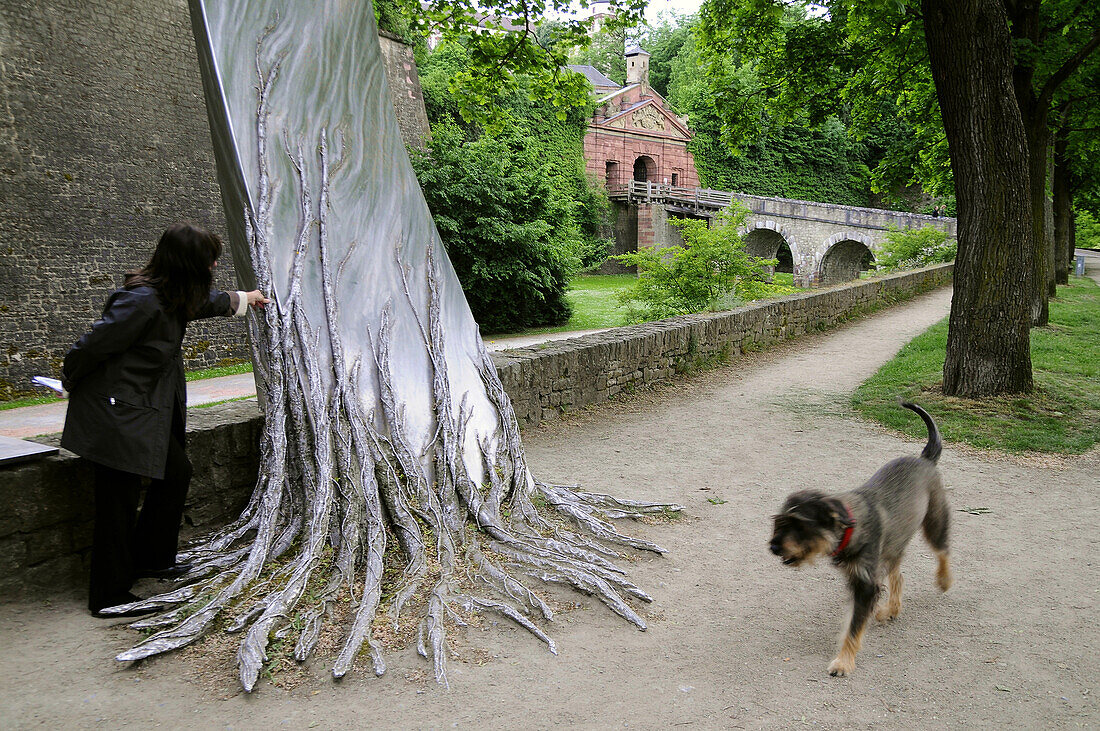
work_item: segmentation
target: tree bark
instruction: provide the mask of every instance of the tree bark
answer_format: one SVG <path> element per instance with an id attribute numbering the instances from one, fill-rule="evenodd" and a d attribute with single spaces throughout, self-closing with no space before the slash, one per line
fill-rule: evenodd
<path id="1" fill-rule="evenodd" d="M 950 150 L 958 203 L 958 249 L 942 390 L 949 396 L 978 397 L 1029 391 L 1033 385 L 1029 341 L 1032 268 L 1029 261 L 1033 219 L 1029 196 L 1028 153 L 1023 122 L 1013 90 L 1011 41 L 1004 6 L 997 0 L 922 0 L 924 25 L 933 76 Z"/>

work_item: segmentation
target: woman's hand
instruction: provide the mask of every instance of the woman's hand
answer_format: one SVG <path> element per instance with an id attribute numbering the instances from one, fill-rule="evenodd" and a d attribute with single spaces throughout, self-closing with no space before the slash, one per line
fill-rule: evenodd
<path id="1" fill-rule="evenodd" d="M 258 290 L 254 290 L 246 293 L 247 304 L 257 309 L 263 309 L 266 304 L 270 303 L 271 300 L 267 298 Z"/>

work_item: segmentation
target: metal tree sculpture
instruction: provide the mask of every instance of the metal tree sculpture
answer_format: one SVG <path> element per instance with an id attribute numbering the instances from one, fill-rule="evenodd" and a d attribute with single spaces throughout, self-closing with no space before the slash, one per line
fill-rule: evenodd
<path id="1" fill-rule="evenodd" d="M 417 649 L 434 663 L 436 679 L 446 684 L 445 622 L 484 610 L 500 613 L 555 648 L 534 617 L 551 620 L 551 608 L 519 579 L 522 575 L 574 587 L 597 597 L 642 630 L 647 626 L 625 598 L 652 600 L 613 563 L 618 545 L 662 553 L 657 545 L 622 535 L 604 519 L 679 508 L 617 499 L 534 481 L 526 466 L 515 416 L 483 343 L 409 165 L 388 94 L 372 11 L 368 2 L 297 2 L 285 0 L 192 0 L 192 13 L 235 264 L 244 285 L 262 288 L 274 301 L 261 316 L 250 315 L 254 361 L 265 413 L 259 482 L 239 519 L 180 556 L 195 564 L 184 588 L 125 607 L 156 606 L 165 610 L 131 626 L 157 631 L 117 659 L 134 660 L 182 647 L 200 638 L 222 616 L 230 632 L 244 633 L 238 653 L 241 682 L 250 691 L 258 678 L 271 636 L 294 640 L 297 660 L 308 659 L 336 602 L 350 596 L 353 607 L 333 669 L 335 678 L 346 674 L 360 651 L 367 648 L 379 675 L 386 665 L 370 634 L 385 593 L 394 619 L 414 595 L 423 608 Z M 384 585 L 384 555 L 391 571 Z"/>

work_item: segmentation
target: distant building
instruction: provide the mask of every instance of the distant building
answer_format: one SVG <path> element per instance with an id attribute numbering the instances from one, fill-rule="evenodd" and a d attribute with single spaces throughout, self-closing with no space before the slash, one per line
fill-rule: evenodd
<path id="1" fill-rule="evenodd" d="M 603 182 L 611 193 L 622 188 L 631 180 L 685 187 L 698 187 L 699 181 L 692 156 L 686 147 L 692 136 L 683 119 L 676 116 L 663 97 L 649 86 L 648 77 L 650 55 L 636 45 L 626 50 L 627 84 L 621 87 L 592 66 L 572 66 L 568 68 L 584 75 L 592 84 L 597 106 L 584 140 L 584 150 L 587 172 L 595 179 Z"/>
<path id="2" fill-rule="evenodd" d="M 591 14 L 588 19 L 590 24 L 590 33 L 594 33 L 598 32 L 606 21 L 615 17 L 615 13 L 611 9 L 609 0 L 597 0 L 590 5 Z"/>
<path id="3" fill-rule="evenodd" d="M 525 30 L 533 35 L 536 29 L 536 25 L 534 21 L 525 22 L 519 18 L 514 19 L 483 12 L 475 12 L 472 21 L 465 27 L 467 32 L 472 34 L 487 31 L 492 34 L 521 32 Z M 426 43 L 429 49 L 434 51 L 442 40 L 442 31 L 438 26 L 434 25 L 430 28 Z M 430 3 L 422 1 L 420 5 L 423 10 L 427 10 L 431 7 Z"/>

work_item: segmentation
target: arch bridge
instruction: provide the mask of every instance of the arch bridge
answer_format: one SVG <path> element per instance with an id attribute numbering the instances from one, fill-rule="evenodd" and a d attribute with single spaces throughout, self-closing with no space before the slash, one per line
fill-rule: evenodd
<path id="1" fill-rule="evenodd" d="M 758 257 L 779 260 L 777 271 L 792 272 L 797 286 L 827 285 L 854 279 L 875 260 L 890 229 L 917 229 L 928 226 L 946 231 L 953 240 L 956 236 L 956 219 L 920 214 L 779 198 L 753 196 L 700 188 L 686 188 L 637 180 L 609 189 L 609 196 L 621 210 L 616 229 L 616 247 L 622 252 L 650 246 L 664 247 L 682 244 L 678 230 L 668 222 L 670 218 L 699 217 L 714 226 L 719 211 L 738 201 L 751 211 L 745 221 L 744 237 L 747 252 Z"/>

